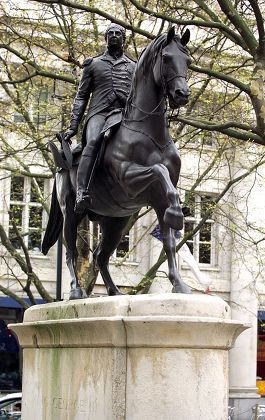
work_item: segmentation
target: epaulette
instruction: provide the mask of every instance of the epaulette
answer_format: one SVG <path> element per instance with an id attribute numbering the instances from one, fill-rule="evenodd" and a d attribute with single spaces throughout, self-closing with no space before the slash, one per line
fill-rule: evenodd
<path id="1" fill-rule="evenodd" d="M 88 66 L 91 62 L 92 62 L 93 58 L 88 58 L 84 60 L 82 67 Z"/>

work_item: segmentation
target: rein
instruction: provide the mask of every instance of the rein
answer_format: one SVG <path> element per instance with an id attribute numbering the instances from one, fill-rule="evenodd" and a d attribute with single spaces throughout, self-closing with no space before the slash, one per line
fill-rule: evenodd
<path id="1" fill-rule="evenodd" d="M 131 106 L 139 111 L 145 115 L 142 118 L 136 119 L 123 118 L 121 125 L 130 130 L 135 132 L 140 133 L 150 139 L 159 150 L 163 153 L 172 143 L 172 138 L 164 145 L 162 145 L 158 142 L 149 134 L 139 129 L 133 128 L 127 125 L 126 123 L 140 122 L 144 122 L 149 118 L 153 116 L 164 116 L 167 111 L 167 101 L 164 111 L 156 111 L 167 98 L 167 84 L 176 78 L 185 78 L 186 80 L 186 75 L 176 74 L 167 80 L 164 76 L 163 69 L 163 63 L 162 56 L 163 58 L 162 48 L 161 48 L 159 56 L 160 61 L 159 65 L 160 77 L 163 93 L 162 98 L 152 111 L 146 111 L 137 105 L 131 102 Z M 168 122 L 167 127 L 170 127 L 170 123 L 173 116 L 174 110 L 172 110 L 171 114 L 168 118 Z M 177 114 L 177 116 L 179 112 L 179 108 Z"/>
<path id="2" fill-rule="evenodd" d="M 167 110 L 167 107 L 165 107 L 165 110 L 161 112 L 162 111 L 157 112 L 157 110 L 166 98 L 166 84 L 164 87 L 164 79 L 162 69 L 162 58 L 161 60 L 162 52 L 162 48 L 160 51 L 160 77 L 162 84 L 163 91 L 163 95 L 160 101 L 159 102 L 152 111 L 146 111 L 144 110 L 140 107 L 132 102 L 131 101 L 131 106 L 139 111 L 145 115 L 141 118 L 137 120 L 135 119 L 131 120 L 133 119 L 124 118 L 124 121 L 137 122 L 142 122 L 152 116 L 164 116 Z"/>
<path id="3" fill-rule="evenodd" d="M 157 112 L 156 111 L 160 106 L 163 102 L 164 101 L 164 97 L 162 97 L 162 98 L 158 104 L 153 110 L 149 112 L 142 109 L 137 105 L 133 103 L 131 103 L 131 106 L 135 108 L 141 112 L 147 115 L 138 120 L 130 120 L 136 122 L 140 122 L 144 121 L 148 118 L 152 116 L 161 116 L 165 114 L 166 110 L 166 108 L 162 113 L 161 111 Z"/>
<path id="4" fill-rule="evenodd" d="M 174 112 L 175 110 L 172 109 L 170 116 L 168 116 L 168 125 L 167 125 L 169 129 L 172 120 L 173 118 L 173 116 L 175 116 L 177 118 L 179 114 L 180 110 L 178 107 L 176 114 L 174 115 Z"/>
<path id="5" fill-rule="evenodd" d="M 144 114 L 146 114 L 146 115 L 139 119 L 134 119 L 124 118 L 124 121 L 131 122 L 142 122 L 152 116 L 164 116 L 164 113 L 165 115 L 167 109 L 165 107 L 165 110 L 163 111 L 156 112 L 156 111 L 160 106 L 164 100 L 164 98 L 163 96 L 161 100 L 158 104 L 153 110 L 149 112 L 144 110 L 137 105 L 133 103 L 131 103 L 131 105 L 134 109 L 135 108 Z"/>
<path id="6" fill-rule="evenodd" d="M 158 149 L 163 153 L 172 143 L 173 142 L 171 138 L 169 140 L 165 145 L 162 145 L 155 140 L 152 136 L 146 133 L 141 130 L 132 128 L 127 125 L 122 121 L 121 125 L 128 129 L 128 130 L 136 132 L 142 134 L 151 140 Z"/>

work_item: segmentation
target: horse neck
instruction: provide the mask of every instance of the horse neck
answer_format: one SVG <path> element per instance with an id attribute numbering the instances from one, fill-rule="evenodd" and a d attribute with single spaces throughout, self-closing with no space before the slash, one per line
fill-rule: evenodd
<path id="1" fill-rule="evenodd" d="M 159 87 L 156 85 L 152 75 L 147 76 L 149 77 L 138 77 L 138 80 L 136 82 L 133 93 L 131 115 L 133 119 L 141 119 L 146 115 L 154 113 L 154 118 L 160 112 L 162 117 L 165 109 L 165 103 L 163 91 L 162 87 Z"/>
<path id="2" fill-rule="evenodd" d="M 126 124 L 133 126 L 135 130 L 144 133 L 162 145 L 168 142 L 169 137 L 169 133 L 166 121 L 165 108 L 165 101 L 163 88 L 156 85 L 154 79 L 151 69 L 149 74 L 146 78 L 139 74 L 134 76 L 137 78 L 134 81 L 132 91 L 132 96 L 128 101 L 125 117 Z"/>

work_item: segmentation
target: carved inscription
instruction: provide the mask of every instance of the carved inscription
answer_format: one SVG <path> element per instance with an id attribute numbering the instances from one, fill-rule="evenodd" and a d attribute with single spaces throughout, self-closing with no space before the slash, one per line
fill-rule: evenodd
<path id="1" fill-rule="evenodd" d="M 59 397 L 54 397 L 52 401 L 52 405 L 54 409 L 61 410 L 68 410 L 66 411 L 74 410 L 75 412 L 86 413 L 88 412 L 88 402 L 85 400 L 80 400 L 67 398 Z"/>

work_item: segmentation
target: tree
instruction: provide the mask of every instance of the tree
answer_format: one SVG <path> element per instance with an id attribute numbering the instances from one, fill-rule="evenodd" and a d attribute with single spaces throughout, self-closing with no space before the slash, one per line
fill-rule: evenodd
<path id="1" fill-rule="evenodd" d="M 135 0 L 123 1 L 124 9 L 119 12 L 119 19 L 101 9 L 99 1 L 97 7 L 73 1 L 63 0 L 58 1 L 48 0 L 31 0 L 30 3 L 41 3 L 54 7 L 59 4 L 73 10 L 79 10 L 102 17 L 118 23 L 147 39 L 151 39 L 161 30 L 172 24 L 183 26 L 188 25 L 199 28 L 200 40 L 195 39 L 193 50 L 196 55 L 195 62 L 190 68 L 199 75 L 208 76 L 215 82 L 216 91 L 220 87 L 225 86 L 236 93 L 235 97 L 242 96 L 247 100 L 255 116 L 245 123 L 235 120 L 227 120 L 221 123 L 214 121 L 215 113 L 210 120 L 201 119 L 192 115 L 176 119 L 194 127 L 222 133 L 232 137 L 246 141 L 252 141 L 258 144 L 264 144 L 264 90 L 265 66 L 264 62 L 265 52 L 264 9 L 265 5 L 263 1 L 249 0 L 243 1 L 219 0 L 215 3 L 201 0 L 191 1 L 187 7 L 185 2 L 176 2 L 160 1 L 155 5 L 150 2 L 148 7 L 144 2 L 139 2 Z M 154 21 L 153 31 L 149 32 L 142 29 L 147 20 Z M 240 62 L 230 65 L 235 55 Z M 135 14 L 135 9 L 141 12 L 139 21 L 139 15 Z M 222 60 L 217 59 L 222 55 Z"/>
<path id="2" fill-rule="evenodd" d="M 45 205 L 45 199 L 38 184 L 39 171 L 35 172 L 26 157 L 37 151 L 41 165 L 46 168 L 45 176 L 49 178 L 54 174 L 54 166 L 46 147 L 47 141 L 53 137 L 56 130 L 67 127 L 71 104 L 84 58 L 102 51 L 104 29 L 109 21 L 118 23 L 128 30 L 126 45 L 130 54 L 136 58 L 149 41 L 173 24 L 182 28 L 187 25 L 192 26 L 192 40 L 190 48 L 194 61 L 190 68 L 190 81 L 193 93 L 188 107 L 171 117 L 172 135 L 178 141 L 183 155 L 193 140 L 200 141 L 202 155 L 206 146 L 211 142 L 213 133 L 218 146 L 186 196 L 187 202 L 197 187 L 232 150 L 238 147 L 238 140 L 259 145 L 265 145 L 265 109 L 264 86 L 265 71 L 264 2 L 230 0 L 206 1 L 198 0 L 174 2 L 160 0 L 160 2 L 128 0 L 108 2 L 108 13 L 104 1 L 28 0 L 26 8 L 15 0 L 7 0 L 1 4 L 1 59 L 2 77 L 0 83 L 3 94 L 1 128 L 2 153 L 0 168 L 14 174 L 18 171 L 31 178 L 39 194 L 40 201 Z M 33 272 L 25 242 L 17 226 L 15 215 L 10 214 L 15 234 L 24 252 L 24 258 L 16 251 L 3 227 L 0 231 L 2 243 L 27 275 L 27 281 L 21 285 L 34 304 L 30 289 L 32 280 L 41 295 L 48 301 L 52 299 L 42 288 Z M 215 208 L 232 186 L 264 164 L 263 152 L 261 151 L 257 162 L 249 162 L 242 174 L 230 178 L 214 202 Z M 146 273 L 134 292 L 146 292 L 165 257 L 163 251 L 156 264 Z M 187 234 L 180 243 L 178 248 L 200 229 L 212 210 L 211 208 L 195 229 Z M 83 265 L 87 256 L 87 247 L 80 247 L 84 252 Z M 12 119 L 15 110 L 19 124 Z M 12 133 L 12 139 L 5 133 Z M 10 292 L 0 288 L 5 294 Z M 81 263 L 80 271 L 85 268 Z"/>

